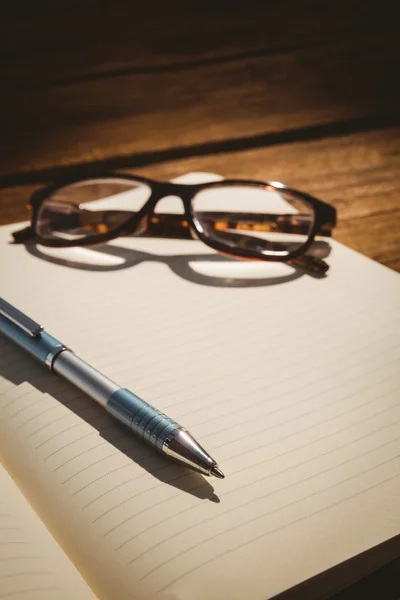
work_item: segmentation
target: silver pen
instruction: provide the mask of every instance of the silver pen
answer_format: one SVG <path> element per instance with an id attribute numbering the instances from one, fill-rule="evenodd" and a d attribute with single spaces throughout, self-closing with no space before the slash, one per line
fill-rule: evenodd
<path id="1" fill-rule="evenodd" d="M 58 375 L 64 378 L 92 398 L 114 417 L 129 428 L 141 440 L 168 457 L 191 469 L 208 476 L 212 475 L 222 479 L 224 475 L 216 462 L 185 429 L 176 422 L 143 400 L 127 389 L 122 388 L 81 359 L 59 341 L 46 332 L 42 326 L 4 300 L 0 298 L 0 332 Z"/>

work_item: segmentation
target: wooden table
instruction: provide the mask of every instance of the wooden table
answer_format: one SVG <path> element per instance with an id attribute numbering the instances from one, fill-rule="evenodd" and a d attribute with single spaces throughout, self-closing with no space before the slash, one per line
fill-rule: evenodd
<path id="1" fill-rule="evenodd" d="M 83 1 L 75 4 L 64 0 L 56 3 L 36 2 L 22 13 L 16 4 L 9 6 L 0 23 L 2 89 L 0 119 L 0 224 L 27 219 L 26 200 L 35 188 L 60 176 L 86 175 L 116 168 L 166 180 L 189 171 L 210 171 L 226 176 L 280 181 L 310 193 L 337 206 L 339 221 L 334 236 L 345 244 L 400 272 L 400 108 L 398 19 L 384 0 L 378 6 L 359 0 L 338 0 L 331 2 L 280 0 L 215 3 L 194 0 L 144 3 L 138 8 L 134 2 Z M 356 589 L 338 593 L 334 598 L 373 597 L 374 581 L 381 598 L 399 598 L 399 560 L 363 582 Z"/>
<path id="2" fill-rule="evenodd" d="M 225 176 L 276 180 L 309 192 L 337 206 L 339 218 L 335 238 L 394 269 L 400 270 L 400 138 L 400 105 L 398 31 L 397 22 L 382 2 L 379 11 L 367 2 L 342 0 L 331 3 L 291 0 L 263 2 L 230 3 L 229 8 L 217 14 L 211 4 L 198 1 L 150 4 L 139 9 L 130 3 L 86 2 L 74 8 L 67 2 L 57 3 L 57 9 L 35 3 L 29 13 L 19 14 L 17 8 L 0 23 L 2 87 L 0 185 L 0 223 L 7 223 L 27 218 L 25 203 L 33 188 L 58 176 L 111 169 L 125 169 L 142 174 L 167 179 L 189 171 L 211 171 Z"/>

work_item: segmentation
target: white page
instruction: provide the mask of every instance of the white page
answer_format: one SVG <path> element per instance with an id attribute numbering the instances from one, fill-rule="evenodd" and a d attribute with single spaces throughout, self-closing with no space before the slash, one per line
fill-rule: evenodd
<path id="1" fill-rule="evenodd" d="M 25 598 L 32 600 L 95 600 L 94 595 L 30 506 L 0 463 L 0 598 L 14 600 Z"/>
<path id="2" fill-rule="evenodd" d="M 287 265 L 239 263 L 218 257 L 199 242 L 149 239 L 117 239 L 107 249 L 43 252 L 52 262 L 6 242 L 13 227 L 5 227 L 0 233 L 2 294 L 95 367 L 166 412 L 189 429 L 219 463 L 227 479 L 207 481 L 161 459 L 121 430 L 93 403 L 41 369 L 6 342 L 2 344 L 4 381 L 0 398 L 0 450 L 7 465 L 67 553 L 77 560 L 86 579 L 101 598 L 183 598 L 198 599 L 251 597 L 264 600 L 400 533 L 399 482 L 400 455 L 399 306 L 399 275 L 333 242 L 328 277 L 318 280 Z M 103 256 L 121 261 L 112 265 L 101 260 Z M 47 500 L 49 496 L 57 498 L 57 506 Z"/>

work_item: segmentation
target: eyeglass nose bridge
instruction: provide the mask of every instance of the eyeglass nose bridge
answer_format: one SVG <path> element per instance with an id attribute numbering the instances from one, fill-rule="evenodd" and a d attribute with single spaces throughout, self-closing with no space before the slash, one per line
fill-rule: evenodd
<path id="1" fill-rule="evenodd" d="M 154 182 L 152 187 L 150 196 L 135 218 L 130 224 L 129 233 L 137 236 L 145 234 L 152 236 L 187 238 L 197 237 L 191 226 L 188 218 L 190 214 L 189 208 L 194 186 L 169 183 L 164 183 Z M 182 213 L 171 213 L 167 211 L 166 213 L 156 213 L 155 210 L 160 201 L 161 201 L 171 196 L 177 197 L 182 202 L 183 208 Z"/>
<path id="2" fill-rule="evenodd" d="M 170 196 L 178 197 L 182 201 L 184 210 L 185 213 L 196 186 L 192 185 L 186 185 L 168 182 L 164 183 L 158 182 L 154 182 L 151 194 L 145 205 L 147 208 L 147 212 L 154 211 L 155 208 L 159 201 Z"/>

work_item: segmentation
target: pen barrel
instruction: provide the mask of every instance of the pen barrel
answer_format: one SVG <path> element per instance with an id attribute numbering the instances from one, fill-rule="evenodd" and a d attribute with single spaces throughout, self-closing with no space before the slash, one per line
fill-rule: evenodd
<path id="1" fill-rule="evenodd" d="M 50 369 L 55 356 L 65 348 L 61 342 L 44 331 L 39 334 L 34 336 L 26 334 L 23 330 L 8 319 L 0 315 L 0 332 L 14 343 L 15 343 L 41 363 L 47 365 Z"/>
<path id="2" fill-rule="evenodd" d="M 140 439 L 162 452 L 164 444 L 171 432 L 180 428 L 180 425 L 127 389 L 122 388 L 81 359 L 70 351 L 65 350 L 54 360 L 53 367 L 54 372 L 62 376 L 95 400 L 109 412 L 112 416 L 125 425 Z"/>
<path id="3" fill-rule="evenodd" d="M 106 406 L 106 410 L 116 418 L 132 430 L 138 437 L 158 450 L 162 453 L 164 444 L 172 432 L 180 428 L 180 425 L 172 419 L 143 400 L 127 389 L 120 388 L 111 394 Z"/>
<path id="4" fill-rule="evenodd" d="M 0 298 L 0 332 L 54 372 L 64 378 L 96 401 L 115 418 L 129 428 L 137 437 L 157 450 L 184 465 L 206 475 L 213 475 L 219 478 L 225 477 L 216 462 L 200 445 L 192 436 L 175 421 L 127 389 L 122 388 L 78 357 L 55 338 L 45 332 L 42 326 Z"/>
<path id="5" fill-rule="evenodd" d="M 67 380 L 85 393 L 106 409 L 110 396 L 121 387 L 107 377 L 103 375 L 93 367 L 84 361 L 69 350 L 65 350 L 54 359 L 53 366 L 53 371 Z"/>

